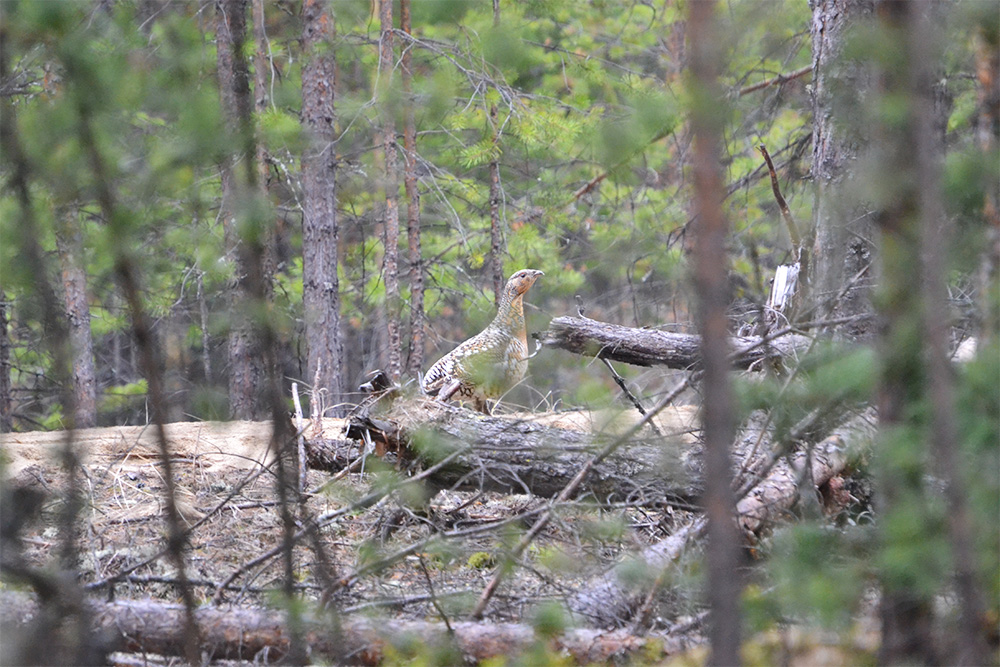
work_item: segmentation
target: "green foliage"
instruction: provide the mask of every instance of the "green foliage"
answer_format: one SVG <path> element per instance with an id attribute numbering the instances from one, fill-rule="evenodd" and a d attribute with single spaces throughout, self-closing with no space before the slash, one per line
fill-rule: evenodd
<path id="1" fill-rule="evenodd" d="M 494 567 L 497 561 L 495 556 L 486 552 L 480 551 L 472 554 L 467 560 L 468 567 L 475 569 L 490 569 Z"/>
<path id="2" fill-rule="evenodd" d="M 849 626 L 864 591 L 865 581 L 865 557 L 872 547 L 868 535 L 846 534 L 825 526 L 812 523 L 803 523 L 780 530 L 775 536 L 772 551 L 769 555 L 772 565 L 770 569 L 777 581 L 774 595 L 758 595 L 754 604 L 760 612 L 775 611 L 775 605 L 781 609 L 774 617 L 784 615 L 807 620 L 829 629 L 844 630 Z M 854 529 L 856 533 L 868 532 L 861 529 Z M 747 596 L 754 599 L 752 590 Z M 763 613 L 756 618 L 766 618 Z"/>
<path id="3" fill-rule="evenodd" d="M 538 606 L 534 611 L 531 623 L 537 635 L 543 638 L 550 638 L 563 633 L 570 624 L 570 618 L 563 606 L 559 602 L 552 601 Z"/>
<path id="4" fill-rule="evenodd" d="M 1000 616 L 1000 579 L 993 575 L 1000 570 L 1000 553 L 995 546 L 1000 543 L 1000 526 L 995 519 L 1000 515 L 1000 466 L 996 465 L 1000 457 L 1000 387 L 996 380 L 1000 375 L 1000 346 L 995 339 L 993 344 L 979 351 L 976 358 L 962 369 L 958 386 L 957 415 L 961 441 L 960 462 L 974 523 L 973 533 L 980 572 L 987 574 L 983 579 L 987 586 L 985 598 L 995 617 Z"/>
<path id="5" fill-rule="evenodd" d="M 739 0 L 719 6 L 722 98 L 707 98 L 683 77 L 685 3 L 547 0 L 503 4 L 495 26 L 492 3 L 443 0 L 413 2 L 413 58 L 412 98 L 403 95 L 398 65 L 390 82 L 377 76 L 379 26 L 367 1 L 336 2 L 337 39 L 325 47 L 339 63 L 335 108 L 340 291 L 349 375 L 378 364 L 387 303 L 383 266 L 381 155 L 375 149 L 382 122 L 412 106 L 416 125 L 420 211 L 431 357 L 493 319 L 489 164 L 500 167 L 503 271 L 532 266 L 547 273 L 527 297 L 529 330 L 542 330 L 552 316 L 572 314 L 578 294 L 590 317 L 640 326 L 670 323 L 689 329 L 690 144 L 684 116 L 693 108 L 722 117 L 731 277 L 738 308 L 764 302 L 774 266 L 788 260 L 789 240 L 755 146 L 765 143 L 777 162 L 783 194 L 801 225 L 813 217 L 807 159 L 812 114 L 806 80 L 740 96 L 740 89 L 811 64 L 808 2 Z M 3 100 L 27 156 L 30 196 L 26 211 L 11 188 L 0 191 L 0 282 L 12 304 L 11 371 L 27 424 L 60 427 L 63 413 L 38 287 L 43 279 L 60 291 L 54 229 L 71 209 L 81 224 L 91 321 L 101 367 L 102 416 L 144 417 L 146 383 L 134 369 L 129 317 L 117 284 L 121 257 L 141 268 L 139 289 L 156 334 L 184 342 L 168 369 L 183 378 L 182 411 L 203 420 L 226 417 L 224 338 L 235 320 L 228 309 L 240 281 L 225 235 L 236 232 L 250 246 L 277 232 L 275 299 L 245 313 L 274 332 L 285 375 L 303 381 L 303 292 L 301 75 L 303 61 L 299 17 L 267 3 L 267 109 L 254 113 L 254 137 L 269 151 L 267 198 L 243 197 L 236 225 L 220 218 L 220 165 L 234 160 L 241 170 L 251 161 L 220 111 L 214 38 L 199 6 L 179 2 L 142 24 L 134 2 L 110 4 L 27 1 L 2 3 L 8 61 L 31 82 L 24 94 Z M 880 517 L 881 543 L 864 527 L 838 532 L 812 523 L 779 532 L 770 548 L 766 576 L 774 585 L 747 593 L 755 627 L 764 629 L 788 616 L 842 631 L 868 579 L 874 575 L 938 595 L 950 567 L 942 502 L 925 494 L 899 503 L 900 510 Z M 957 221 L 951 282 L 964 290 L 984 245 L 984 203 L 1000 179 L 1000 159 L 976 146 L 977 92 L 970 70 L 972 33 L 996 39 L 996 21 L 988 2 L 959 6 L 943 82 L 955 99 L 948 124 L 943 186 L 948 215 Z M 741 415 L 766 409 L 780 441 L 790 446 L 793 428 L 812 412 L 872 402 L 879 371 L 920 346 L 923 332 L 914 324 L 900 352 L 817 346 L 791 371 L 737 384 Z M 992 346 L 957 372 L 959 443 L 975 527 L 977 558 L 995 612 L 999 604 L 998 563 L 1000 351 Z M 899 368 L 916 378 L 908 424 L 880 439 L 876 454 L 856 462 L 876 484 L 881 463 L 920 486 L 933 468 L 920 368 Z M 544 352 L 532 360 L 533 384 L 543 402 L 604 407 L 618 390 L 587 361 Z M 422 508 L 429 491 L 369 458 L 372 488 L 390 492 L 403 486 L 400 502 Z M 860 31 L 846 53 L 897 63 L 903 54 L 883 35 Z M 588 540 L 619 542 L 628 527 L 623 517 L 590 516 L 577 523 Z M 390 661 L 447 664 L 455 655 L 403 641 Z M 425 461 L 438 462 L 457 445 L 419 432 L 413 446 Z M 890 124 L 904 121 L 910 100 L 883 96 L 876 111 Z M 560 632 L 567 620 L 554 605 L 537 610 L 539 636 Z M 536 560 L 551 572 L 579 567 L 559 549 L 541 549 Z M 895 174 L 872 171 L 869 195 L 887 200 L 895 195 Z M 631 560 L 617 572 L 626 583 L 649 583 L 657 574 Z M 459 557 L 448 545 L 434 543 L 425 550 L 431 566 L 446 567 Z M 501 555 L 480 550 L 465 561 L 472 568 L 515 566 Z M 21 251 L 30 232 L 46 255 L 37 267 Z M 335 501 L 352 502 L 357 491 L 337 483 L 324 491 Z M 669 583 L 682 591 L 699 572 L 694 563 Z M 559 658 L 541 646 L 523 661 L 558 664 Z M 359 563 L 371 563 L 382 555 L 374 541 L 359 552 Z M 652 375 L 622 368 L 629 383 L 645 384 Z M 855 104 L 854 91 L 838 91 L 838 104 Z M 512 525 L 503 538 L 509 547 L 523 534 Z M 105 211 L 103 187 L 111 191 L 116 211 Z M 202 359 L 211 360 L 215 377 L 203 379 Z M 406 198 L 399 182 L 401 224 Z M 13 169 L 5 155 L 3 177 Z"/>
<path id="6" fill-rule="evenodd" d="M 110 387 L 103 392 L 103 399 L 99 408 L 102 413 L 117 413 L 144 403 L 148 392 L 147 380 L 143 379 L 133 383 Z"/>

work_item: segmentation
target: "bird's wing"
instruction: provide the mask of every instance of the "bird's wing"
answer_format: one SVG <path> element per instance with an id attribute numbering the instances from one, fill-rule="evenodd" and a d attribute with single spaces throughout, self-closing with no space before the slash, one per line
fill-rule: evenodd
<path id="1" fill-rule="evenodd" d="M 480 334 L 465 341 L 434 363 L 423 377 L 421 386 L 425 394 L 433 395 L 455 375 L 455 368 L 460 360 L 476 352 L 480 345 Z"/>

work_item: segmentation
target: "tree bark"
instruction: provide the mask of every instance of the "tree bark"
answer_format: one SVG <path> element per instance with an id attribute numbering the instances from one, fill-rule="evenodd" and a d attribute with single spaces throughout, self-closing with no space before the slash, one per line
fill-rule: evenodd
<path id="1" fill-rule="evenodd" d="M 399 380 L 401 371 L 400 304 L 398 273 L 398 250 L 399 228 L 397 158 L 396 134 L 394 112 L 389 97 L 394 66 L 393 29 L 393 0 L 379 0 L 379 14 L 381 26 L 379 68 L 379 74 L 382 103 L 381 109 L 383 126 L 381 139 L 384 161 L 384 184 L 385 204 L 383 226 L 384 247 L 383 272 L 386 294 L 387 371 L 394 382 Z"/>
<path id="2" fill-rule="evenodd" d="M 270 102 L 268 90 L 268 75 L 270 71 L 269 46 L 266 30 L 266 21 L 264 0 L 252 0 L 252 18 L 254 45 L 254 110 L 258 115 L 266 112 Z M 258 172 L 258 187 L 262 196 L 268 196 L 267 188 L 270 172 L 269 164 L 270 156 L 267 149 L 259 140 L 256 144 L 256 165 Z M 273 238 L 266 246 L 269 250 L 273 250 Z M 268 269 L 273 275 L 273 266 Z M 269 256 L 268 261 L 274 261 Z"/>
<path id="3" fill-rule="evenodd" d="M 342 415 L 343 375 L 343 343 L 338 272 L 339 223 L 338 219 L 336 179 L 337 158 L 335 150 L 336 128 L 335 100 L 336 90 L 336 67 L 332 48 L 336 25 L 327 3 L 320 0 L 306 0 L 303 5 L 303 45 L 305 62 L 302 75 L 302 122 L 309 140 L 302 157 L 303 181 L 303 294 L 307 351 L 307 380 L 320 379 L 313 386 L 313 392 L 327 391 L 333 416 Z M 322 416 L 313 414 L 313 420 Z"/>
<path id="4" fill-rule="evenodd" d="M 252 185 L 258 181 L 256 169 L 249 156 L 255 156 L 249 69 L 243 51 L 246 32 L 246 0 L 219 0 L 217 7 L 216 37 L 218 75 L 223 114 L 245 155 L 246 168 L 244 177 L 237 172 L 238 159 L 233 155 L 221 167 L 222 194 L 221 211 L 227 254 L 234 262 L 235 286 L 231 293 L 230 308 L 233 322 L 229 335 L 229 395 L 231 416 L 235 419 L 245 420 L 262 418 L 268 414 L 267 402 L 258 388 L 265 386 L 267 373 L 265 368 L 260 339 L 247 315 L 253 301 L 250 284 L 257 281 L 271 289 L 269 276 L 252 276 L 255 267 L 249 256 L 252 251 L 248 244 L 261 244 L 260 229 L 256 230 L 256 239 L 248 238 L 237 215 L 253 191 Z"/>
<path id="5" fill-rule="evenodd" d="M 701 366 L 701 340 L 698 335 L 666 332 L 654 329 L 634 328 L 585 318 L 564 316 L 555 318 L 550 322 L 548 330 L 540 333 L 538 337 L 544 346 L 562 349 L 577 354 L 642 366 L 660 365 L 675 369 L 693 369 Z M 800 335 L 789 334 L 769 340 L 758 337 L 729 337 L 728 346 L 731 350 L 732 367 L 743 370 L 759 367 L 763 364 L 782 364 L 798 352 L 804 352 L 811 342 L 810 338 Z"/>
<path id="6" fill-rule="evenodd" d="M 410 303 L 410 338 L 407 369 L 411 377 L 417 378 L 423 367 L 425 330 L 423 263 L 421 245 L 420 210 L 420 196 L 417 179 L 416 166 L 417 153 L 414 102 L 412 91 L 412 44 L 408 43 L 402 48 L 401 63 L 401 77 L 404 100 L 404 184 L 407 201 L 407 234 L 409 257 Z M 400 29 L 407 35 L 411 35 L 411 21 L 410 0 L 400 0 Z"/>
<path id="7" fill-rule="evenodd" d="M 817 0 L 811 3 L 813 10 L 811 29 L 813 49 L 813 140 L 814 221 L 815 237 L 811 256 L 810 296 L 814 313 L 833 318 L 849 318 L 848 322 L 837 327 L 837 332 L 853 339 L 870 339 L 874 332 L 871 290 L 875 281 L 876 235 L 870 204 L 863 199 L 859 182 L 855 181 L 857 159 L 868 142 L 867 123 L 862 116 L 862 106 L 871 89 L 871 74 L 862 64 L 844 57 L 844 45 L 849 32 L 856 23 L 871 18 L 874 0 Z"/>
<path id="8" fill-rule="evenodd" d="M 490 254 L 490 265 L 496 305 L 499 305 L 503 292 L 505 281 L 503 265 L 503 236 L 500 215 L 501 193 L 499 159 L 494 157 L 489 164 L 489 204 L 491 241 Z M 489 128 L 493 135 L 493 142 L 495 147 L 499 142 L 498 109 L 496 104 L 491 104 L 489 112 Z"/>
<path id="9" fill-rule="evenodd" d="M 499 153 L 500 128 L 498 122 L 498 107 L 496 103 L 491 103 L 489 109 L 489 116 L 487 126 L 492 135 L 493 146 L 497 151 L 497 156 L 490 160 L 489 167 L 489 198 L 490 230 L 491 236 L 490 261 L 495 303 L 499 307 L 505 280 L 503 261 L 503 232 L 501 224 L 500 208 L 502 195 L 501 191 Z M 493 7 L 493 25 L 494 29 L 498 27 L 500 22 L 500 9 L 499 0 L 494 0 Z"/>
<path id="10" fill-rule="evenodd" d="M 542 497 L 554 497 L 571 481 L 583 465 L 601 448 L 616 437 L 612 431 L 603 434 L 550 426 L 530 418 L 484 416 L 462 408 L 424 399 L 397 402 L 390 412 L 375 418 L 353 418 L 348 429 L 348 438 L 362 439 L 365 432 L 379 445 L 379 451 L 396 451 L 403 460 L 412 460 L 425 453 L 433 461 L 457 452 L 453 461 L 430 478 L 430 484 L 437 489 L 489 490 L 504 493 L 528 493 Z M 600 502 L 628 501 L 653 505 L 678 502 L 688 504 L 701 494 L 697 447 L 664 447 L 664 440 L 651 431 L 634 440 L 594 467 L 580 488 L 579 496 L 593 498 Z M 690 427 L 661 423 L 660 428 L 680 442 Z M 433 441 L 433 452 L 422 452 L 416 447 Z M 325 458 L 342 461 L 350 456 L 326 453 Z"/>
<path id="11" fill-rule="evenodd" d="M 473 664 L 493 658 L 522 654 L 543 642 L 557 654 L 566 654 L 579 664 L 609 663 L 627 659 L 658 660 L 680 651 L 680 643 L 669 638 L 642 638 L 620 631 L 610 632 L 573 628 L 545 639 L 529 625 L 510 623 L 484 623 L 453 621 L 447 626 L 443 623 L 359 617 L 324 618 L 315 616 L 304 619 L 304 637 L 312 657 L 343 664 L 379 665 L 391 654 L 398 658 L 406 645 L 416 639 L 423 645 L 454 650 L 457 663 Z M 92 601 L 85 603 L 92 633 L 107 638 L 112 650 L 173 656 L 183 655 L 182 618 L 183 610 L 180 606 L 152 600 L 104 602 Z M 281 612 L 204 606 L 195 613 L 204 634 L 199 648 L 207 660 L 255 660 L 266 653 L 270 661 L 280 660 L 289 650 L 289 635 Z M 5 655 L 17 655 L 18 634 L 38 612 L 38 605 L 26 594 L 8 591 L 0 593 L 0 614 L 5 636 L 14 646 L 5 648 Z"/>
<path id="12" fill-rule="evenodd" d="M 732 392 L 729 379 L 728 287 L 726 243 L 728 224 L 721 206 L 724 194 L 719 166 L 721 159 L 720 139 L 724 123 L 719 100 L 723 99 L 717 80 L 719 54 L 714 22 L 714 2 L 704 0 L 690 4 L 688 28 L 695 99 L 690 118 L 694 139 L 693 171 L 695 208 L 694 283 L 697 300 L 697 318 L 701 341 L 705 478 L 704 504 L 709 546 L 706 553 L 707 591 L 710 617 L 708 665 L 740 665 L 741 629 L 741 546 L 735 524 L 735 501 L 733 496 L 730 448 L 735 432 Z"/>
<path id="13" fill-rule="evenodd" d="M 8 313 L 10 306 L 6 293 L 0 288 L 0 432 L 7 433 L 13 431 L 13 417 L 12 413 L 13 405 L 12 395 L 10 354 L 11 344 Z"/>
<path id="14" fill-rule="evenodd" d="M 70 353 L 72 357 L 72 389 L 74 393 L 74 414 L 65 416 L 72 419 L 72 428 L 91 428 L 97 425 L 97 384 L 89 306 L 86 287 L 86 274 L 84 268 L 82 232 L 78 218 L 79 214 L 75 207 L 64 212 L 64 218 L 56 234 L 56 244 L 60 262 L 65 310 L 68 326 Z"/>

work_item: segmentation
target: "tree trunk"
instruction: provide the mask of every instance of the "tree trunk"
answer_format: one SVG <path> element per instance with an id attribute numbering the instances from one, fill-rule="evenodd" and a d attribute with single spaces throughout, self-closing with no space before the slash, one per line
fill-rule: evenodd
<path id="1" fill-rule="evenodd" d="M 939 184 L 942 141 L 936 129 L 934 83 L 939 78 L 940 46 L 935 39 L 939 31 L 931 26 L 933 5 L 882 2 L 878 11 L 887 38 L 907 54 L 903 71 L 887 69 L 882 72 L 882 93 L 889 99 L 908 99 L 905 119 L 885 118 L 877 127 L 881 150 L 888 160 L 881 166 L 900 176 L 879 217 L 883 240 L 884 292 L 881 302 L 886 325 L 880 341 L 883 359 L 878 408 L 883 432 L 881 500 L 886 549 L 913 548 L 887 528 L 895 521 L 906 520 L 931 505 L 918 468 L 923 466 L 928 437 L 932 443 L 949 508 L 949 524 L 956 585 L 960 605 L 959 640 L 949 656 L 957 664 L 978 665 L 988 663 L 988 652 L 981 635 L 982 607 L 976 582 L 970 519 L 956 460 L 957 426 L 955 420 L 944 269 L 941 255 L 948 246 Z M 933 620 L 933 600 L 917 576 L 899 571 L 915 562 L 918 553 L 902 553 L 899 563 L 886 563 L 882 576 L 883 593 L 881 611 L 883 634 L 880 658 L 887 663 L 933 662 L 941 658 L 929 633 Z M 929 404 L 931 413 L 929 434 L 912 416 Z M 918 524 L 924 534 L 936 530 L 926 518 Z"/>
<path id="2" fill-rule="evenodd" d="M 871 290 L 875 280 L 876 236 L 870 204 L 862 199 L 861 184 L 855 180 L 857 160 L 869 139 L 861 108 L 871 88 L 871 75 L 863 65 L 844 56 L 845 39 L 854 24 L 872 17 L 873 0 L 817 0 L 811 4 L 813 11 L 811 30 L 813 49 L 813 141 L 814 221 L 815 237 L 811 257 L 810 295 L 813 315 L 849 319 L 834 329 L 851 339 L 870 339 L 873 333 Z"/>
<path id="3" fill-rule="evenodd" d="M 12 411 L 13 407 L 11 377 L 11 367 L 10 356 L 11 342 L 9 326 L 9 314 L 10 305 L 6 293 L 0 288 L 0 433 L 8 433 L 13 431 L 13 424 Z"/>
<path id="4" fill-rule="evenodd" d="M 975 143 L 982 155 L 989 158 L 1000 144 L 1000 34 L 985 20 L 978 28 L 976 36 L 977 110 Z M 986 184 L 984 197 L 983 216 L 987 225 L 985 236 L 986 247 L 983 251 L 978 279 L 979 303 L 981 318 L 978 344 L 984 348 L 994 344 L 1000 333 L 1000 262 L 1000 184 L 994 181 Z"/>
<path id="5" fill-rule="evenodd" d="M 701 365 L 701 340 L 698 335 L 673 333 L 653 329 L 635 328 L 578 317 L 558 317 L 551 320 L 548 330 L 540 333 L 539 338 L 543 346 L 558 348 L 581 355 L 642 366 L 660 365 L 675 369 L 692 369 Z M 732 367 L 743 370 L 760 368 L 764 365 L 782 365 L 797 352 L 804 352 L 811 343 L 811 339 L 800 335 L 789 334 L 769 340 L 758 337 L 730 337 L 728 344 Z"/>
<path id="6" fill-rule="evenodd" d="M 611 420 L 605 432 L 590 433 L 591 418 L 583 418 L 584 425 L 564 428 L 527 417 L 492 417 L 424 398 L 397 402 L 389 412 L 376 418 L 354 417 L 349 424 L 348 437 L 363 441 L 366 432 L 381 452 L 392 451 L 406 462 L 422 455 L 433 462 L 452 454 L 452 460 L 429 480 L 432 487 L 531 494 L 542 497 L 555 497 L 574 477 L 583 465 L 601 448 L 616 437 L 616 432 L 629 427 L 632 413 L 624 413 L 618 421 Z M 651 431 L 638 436 L 592 469 L 580 488 L 579 495 L 605 502 L 628 500 L 649 505 L 692 502 L 701 494 L 698 450 L 689 442 L 688 447 L 663 447 L 663 439 Z M 690 422 L 661 423 L 659 427 L 676 442 L 682 442 L 691 428 Z M 348 457 L 327 452 L 322 456 L 339 462 Z M 433 451 L 422 451 L 416 447 L 433 440 Z M 562 415 L 563 425 L 573 420 L 571 416 Z M 434 433 L 431 440 L 420 433 Z"/>
<path id="7" fill-rule="evenodd" d="M 680 651 L 680 643 L 669 638 L 642 638 L 621 631 L 607 632 L 572 628 L 544 639 L 530 625 L 510 623 L 483 623 L 454 621 L 443 623 L 348 616 L 337 619 L 317 617 L 303 619 L 304 638 L 313 659 L 328 660 L 336 664 L 380 665 L 390 657 L 397 661 L 406 654 L 406 645 L 416 639 L 422 645 L 452 651 L 457 664 L 469 664 L 526 653 L 543 641 L 556 654 L 565 654 L 579 664 L 606 664 L 634 658 L 641 661 L 660 660 Z M 110 649 L 126 652 L 182 656 L 182 607 L 154 600 L 85 603 L 92 633 L 108 639 Z M 197 610 L 197 619 L 204 632 L 200 648 L 206 660 L 253 661 L 265 654 L 271 662 L 280 661 L 289 650 L 289 634 L 281 612 L 204 606 Z M 5 655 L 15 661 L 24 638 L 17 635 L 38 615 L 38 605 L 26 594 L 7 591 L 0 594 L 0 619 L 11 646 L 5 648 Z"/>
<path id="8" fill-rule="evenodd" d="M 932 150 L 936 138 L 922 134 L 912 110 L 922 103 L 924 81 L 919 81 L 915 67 L 900 68 L 886 67 L 881 72 L 880 93 L 889 99 L 906 99 L 908 112 L 905 119 L 881 117 L 874 130 L 882 158 L 881 169 L 897 174 L 879 212 L 883 264 L 880 309 L 884 324 L 879 340 L 881 375 L 877 398 L 882 442 L 879 448 L 877 505 L 881 516 L 883 550 L 894 550 L 894 558 L 883 563 L 879 576 L 882 589 L 880 608 L 883 635 L 878 657 L 885 664 L 915 663 L 932 664 L 937 662 L 932 634 L 933 620 L 933 601 L 919 573 L 912 571 L 920 555 L 911 538 L 932 530 L 925 518 L 929 509 L 923 478 L 927 443 L 923 427 L 914 424 L 912 414 L 922 400 L 924 377 L 921 336 L 922 286 L 919 240 L 920 192 L 914 167 L 923 151 Z M 910 41 L 911 12 L 922 11 L 906 3 L 879 2 L 881 38 L 903 50 Z M 900 521 L 914 521 L 917 533 L 905 537 L 890 532 L 891 526 Z"/>
<path id="9" fill-rule="evenodd" d="M 222 193 L 221 209 L 227 254 L 234 262 L 235 284 L 230 302 L 232 323 L 229 335 L 229 395 L 231 417 L 243 420 L 262 418 L 268 414 L 267 402 L 259 389 L 265 385 L 266 376 L 260 338 L 248 316 L 248 311 L 253 307 L 252 282 L 259 282 L 269 294 L 270 278 L 264 261 L 264 276 L 250 275 L 256 269 L 249 256 L 255 246 L 267 247 L 262 221 L 237 220 L 237 212 L 246 209 L 246 200 L 252 196 L 254 184 L 259 182 L 257 171 L 249 156 L 256 156 L 252 122 L 252 105 L 249 81 L 249 69 L 243 50 L 246 33 L 246 0 L 218 0 L 216 25 L 217 61 L 220 94 L 224 116 L 245 155 L 245 177 L 238 173 L 236 155 L 226 160 L 221 169 Z"/>
<path id="10" fill-rule="evenodd" d="M 740 579 L 741 546 L 735 524 L 735 502 L 732 489 L 732 472 L 729 450 L 735 431 L 732 394 L 729 375 L 728 290 L 726 239 L 728 224 L 721 206 L 724 194 L 719 167 L 721 156 L 720 142 L 724 121 L 718 100 L 723 97 L 717 83 L 718 45 L 714 24 L 714 3 L 706 0 L 690 4 L 688 26 L 696 99 L 690 117 L 694 140 L 693 171 L 695 207 L 694 284 L 697 297 L 697 318 L 701 341 L 705 475 L 704 501 L 708 540 L 706 559 L 707 592 L 710 611 L 710 652 L 708 663 L 714 665 L 736 665 L 740 663 L 741 631 L 740 599 L 742 588 Z"/>
<path id="11" fill-rule="evenodd" d="M 503 265 L 503 236 L 500 217 L 501 191 L 500 179 L 499 158 L 493 158 L 489 164 L 489 203 L 491 242 L 490 253 L 490 261 L 495 300 L 496 305 L 499 305 L 503 292 L 505 281 Z M 498 111 L 496 104 L 491 104 L 489 114 L 489 128 L 493 135 L 493 142 L 495 147 L 499 142 Z"/>
<path id="12" fill-rule="evenodd" d="M 382 102 L 382 143 L 384 162 L 384 182 L 385 204 L 383 226 L 384 244 L 383 277 L 386 293 L 386 328 L 388 349 L 386 370 L 393 381 L 398 381 L 401 373 L 400 298 L 398 278 L 398 246 L 399 228 L 397 154 L 394 110 L 390 99 L 392 75 L 394 68 L 393 29 L 393 0 L 379 0 L 379 15 L 381 24 L 379 74 Z"/>
<path id="13" fill-rule="evenodd" d="M 401 76 L 404 99 L 404 183 L 407 202 L 407 234 L 409 257 L 410 303 L 410 339 L 407 368 L 411 377 L 418 377 L 423 367 L 425 328 L 423 263 L 422 259 L 420 219 L 420 198 L 416 170 L 417 151 L 414 100 L 412 94 L 412 43 L 407 43 L 402 50 L 401 61 Z M 411 35 L 411 23 L 410 0 L 400 0 L 400 28 L 406 35 Z"/>
<path id="14" fill-rule="evenodd" d="M 303 172 L 303 296 L 307 353 L 307 381 L 320 380 L 313 387 L 314 392 L 327 391 L 333 415 L 340 415 L 343 390 L 343 343 L 338 272 L 339 226 L 337 208 L 336 173 L 337 161 L 334 142 L 336 138 L 335 96 L 336 92 L 336 69 L 332 46 L 335 33 L 334 18 L 323 0 L 306 0 L 303 5 L 303 43 L 305 63 L 302 75 L 302 119 L 309 141 L 302 158 Z M 315 419 L 322 415 L 310 415 Z"/>
<path id="15" fill-rule="evenodd" d="M 499 154 L 489 163 L 489 204 L 491 238 L 490 261 L 495 303 L 499 307 L 505 280 L 503 265 L 503 234 L 500 215 L 501 193 Z M 498 124 L 498 108 L 496 103 L 490 103 L 488 129 L 491 133 L 493 145 L 498 154 L 500 134 L 500 128 Z M 493 0 L 493 27 L 498 28 L 500 21 L 500 9 L 499 0 Z"/>
<path id="16" fill-rule="evenodd" d="M 209 319 L 207 299 L 204 290 L 204 271 L 199 271 L 197 277 L 197 292 L 196 296 L 199 308 L 199 323 L 201 338 L 201 363 L 204 376 L 204 384 L 207 388 L 212 386 L 211 347 L 211 339 L 208 323 Z M 114 362 L 117 366 L 118 350 L 113 353 Z M 115 341 L 119 340 L 116 335 Z"/>
<path id="17" fill-rule="evenodd" d="M 71 419 L 72 428 L 91 428 L 97 425 L 97 385 L 89 304 L 86 287 L 86 275 L 84 267 L 82 232 L 76 207 L 64 212 L 64 218 L 56 235 L 57 250 L 60 262 L 64 302 L 68 326 L 70 353 L 72 357 L 72 388 L 74 395 L 74 414 L 65 416 Z"/>

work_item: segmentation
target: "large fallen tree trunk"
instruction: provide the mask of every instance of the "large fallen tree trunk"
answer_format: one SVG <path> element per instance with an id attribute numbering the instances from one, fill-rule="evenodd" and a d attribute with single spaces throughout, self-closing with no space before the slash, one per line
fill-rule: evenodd
<path id="1" fill-rule="evenodd" d="M 538 335 L 543 346 L 558 348 L 589 357 L 598 357 L 640 366 L 660 365 L 675 369 L 692 369 L 699 365 L 699 335 L 674 333 L 653 329 L 635 328 L 578 317 L 557 317 L 551 321 L 547 330 Z M 781 363 L 786 358 L 806 349 L 811 342 L 810 338 L 800 335 L 788 334 L 769 339 L 758 337 L 731 337 L 730 345 L 733 367 L 740 369 L 750 369 L 766 361 Z"/>
<path id="2" fill-rule="evenodd" d="M 842 510 L 836 482 L 846 466 L 848 446 L 862 446 L 872 438 L 875 426 L 869 411 L 851 419 L 809 450 L 768 461 L 771 444 L 766 440 L 756 453 L 747 449 L 747 444 L 754 439 L 747 433 L 759 433 L 762 425 L 753 421 L 737 444 L 736 459 L 745 461 L 741 468 L 747 468 L 757 460 L 765 462 L 759 479 L 737 503 L 738 520 L 747 542 L 754 542 L 765 529 L 787 518 L 803 493 L 818 494 L 827 504 L 827 511 Z M 628 557 L 628 565 L 619 564 L 580 586 L 577 593 L 568 600 L 568 606 L 574 614 L 589 625 L 600 627 L 618 627 L 634 621 L 635 612 L 648 596 L 648 588 L 628 584 L 628 578 L 623 576 L 623 567 L 633 570 L 637 563 L 653 572 L 659 572 L 672 565 L 703 536 L 706 525 L 703 515 L 668 537 Z"/>
<path id="3" fill-rule="evenodd" d="M 486 659 L 518 655 L 541 643 L 555 652 L 571 656 L 578 664 L 618 662 L 630 659 L 657 660 L 677 652 L 680 643 L 669 638 L 637 637 L 621 631 L 610 632 L 574 628 L 552 637 L 540 637 L 531 626 L 525 624 L 457 622 L 443 623 L 348 616 L 322 619 L 312 618 L 305 621 L 302 634 L 311 660 L 328 660 L 338 664 L 379 665 L 391 646 L 395 656 L 406 655 L 407 646 L 434 647 L 456 651 L 456 663 L 477 663 Z M 85 606 L 93 634 L 113 638 L 105 648 L 110 651 L 176 656 L 184 656 L 183 607 L 152 600 L 124 601 L 110 602 L 89 601 Z M 236 608 L 200 607 L 195 614 L 201 634 L 199 648 L 205 660 L 253 660 L 266 656 L 268 664 L 277 662 L 289 651 L 289 636 L 284 613 L 278 611 Z M 28 594 L 6 591 L 0 593 L 0 614 L 5 645 L 2 656 L 6 665 L 17 663 L 19 637 L 30 636 L 29 627 L 40 608 Z"/>
<path id="4" fill-rule="evenodd" d="M 542 497 L 555 497 L 597 451 L 618 436 L 615 429 L 588 431 L 556 427 L 530 417 L 492 417 L 427 399 L 397 401 L 388 413 L 375 417 L 358 416 L 351 421 L 347 436 L 359 440 L 370 438 L 387 451 L 394 451 L 404 461 L 419 458 L 431 462 L 452 456 L 451 461 L 428 480 L 433 487 L 466 490 L 485 490 L 506 493 L 528 493 Z M 674 428 L 674 438 L 666 440 L 651 431 L 639 433 L 602 462 L 594 466 L 580 490 L 579 497 L 590 497 L 602 502 L 629 501 L 637 504 L 690 503 L 700 494 L 697 450 L 683 425 L 684 434 Z M 324 458 L 342 462 L 344 456 L 327 453 Z M 316 442 L 310 447 L 322 449 L 327 443 Z"/>

